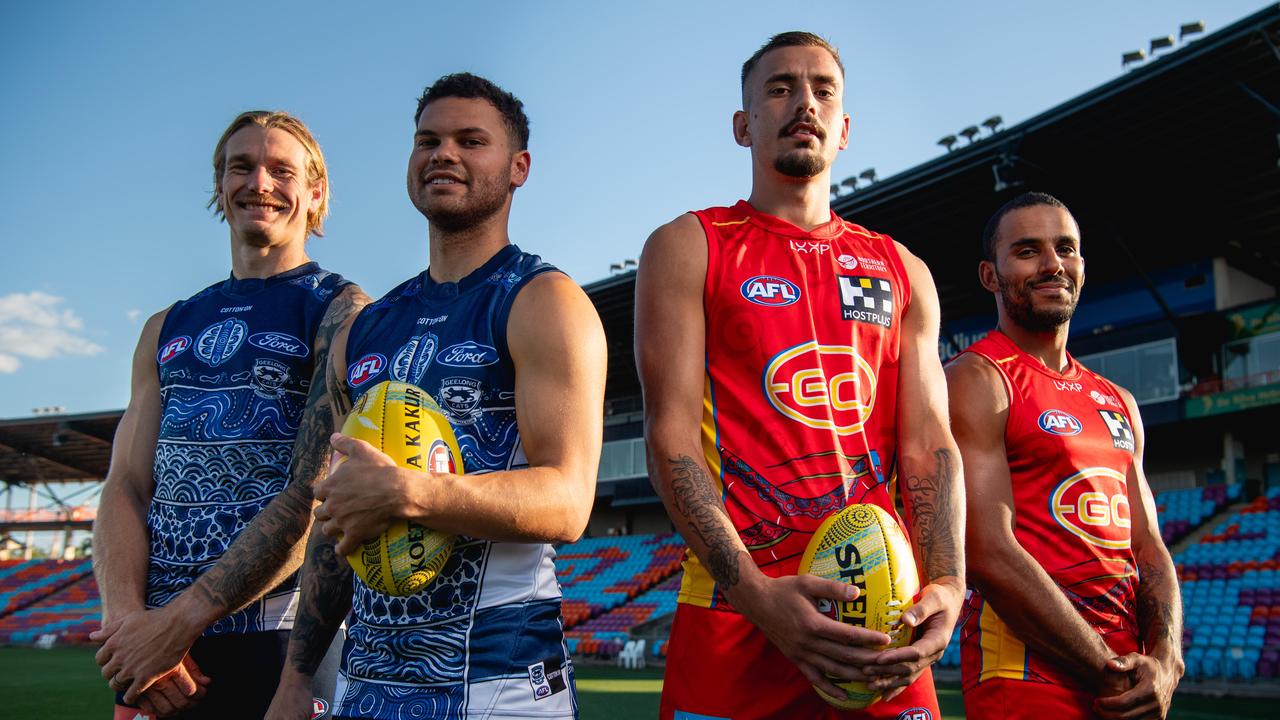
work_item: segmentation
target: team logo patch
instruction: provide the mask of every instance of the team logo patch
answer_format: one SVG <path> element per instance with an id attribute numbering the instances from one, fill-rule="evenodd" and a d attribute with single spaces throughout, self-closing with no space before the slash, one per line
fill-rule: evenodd
<path id="1" fill-rule="evenodd" d="M 302 358 L 309 354 L 309 349 L 305 343 L 289 334 L 278 332 L 262 332 L 253 334 L 248 338 L 248 342 L 257 347 L 277 353 Z"/>
<path id="2" fill-rule="evenodd" d="M 1082 424 L 1073 416 L 1061 410 L 1051 409 L 1043 412 L 1039 417 L 1037 422 L 1041 430 L 1048 433 L 1061 436 L 1073 436 L 1079 434 L 1082 429 Z"/>
<path id="3" fill-rule="evenodd" d="M 321 698 L 313 698 L 311 720 L 316 720 L 325 716 L 329 711 L 330 707 L 328 702 Z"/>
<path id="4" fill-rule="evenodd" d="M 157 354 L 157 363 L 162 366 L 185 351 L 191 344 L 191 338 L 188 336 L 180 336 L 172 339 L 160 348 Z"/>
<path id="5" fill-rule="evenodd" d="M 1113 405 L 1117 407 L 1121 407 L 1119 401 L 1113 396 L 1102 393 L 1096 390 L 1094 390 L 1089 393 L 1090 396 L 1098 405 L 1105 406 L 1109 404 Z"/>
<path id="6" fill-rule="evenodd" d="M 426 333 L 412 338 L 398 350 L 392 361 L 391 372 L 392 377 L 396 380 L 413 384 L 419 384 L 426 370 L 434 355 L 438 345 L 438 338 L 432 333 Z"/>
<path id="7" fill-rule="evenodd" d="M 759 305 L 780 307 L 794 304 L 800 297 L 801 291 L 795 284 L 784 278 L 768 275 L 761 275 L 747 279 L 741 286 L 740 291 L 743 297 L 750 302 Z"/>
<path id="8" fill-rule="evenodd" d="M 1130 511 L 1125 474 L 1111 468 L 1095 467 L 1084 469 L 1062 481 L 1054 491 L 1050 499 L 1050 511 L 1059 525 L 1074 535 L 1095 546 L 1110 549 L 1124 549 L 1130 547 Z"/>
<path id="9" fill-rule="evenodd" d="M 272 359 L 260 358 L 255 361 L 252 372 L 253 378 L 254 391 L 258 396 L 269 399 L 280 397 L 282 386 L 289 380 L 289 370 L 287 365 Z"/>
<path id="10" fill-rule="evenodd" d="M 212 367 L 216 367 L 230 359 L 242 345 L 247 333 L 247 324 L 238 319 L 233 317 L 211 325 L 201 333 L 196 341 L 195 353 L 203 361 Z"/>
<path id="11" fill-rule="evenodd" d="M 768 363 L 763 378 L 763 388 L 770 404 L 783 415 L 808 427 L 835 431 L 839 436 L 860 433 L 874 406 L 877 380 L 873 367 L 850 346 L 819 345 L 813 340 L 780 352 Z"/>
<path id="12" fill-rule="evenodd" d="M 477 421 L 481 414 L 480 402 L 483 395 L 480 380 L 464 377 L 451 377 L 443 379 L 440 390 L 440 397 L 442 406 L 448 413 L 451 422 L 460 425 L 468 425 L 473 424 Z"/>
<path id="13" fill-rule="evenodd" d="M 932 720 L 932 713 L 928 708 L 918 707 L 913 707 L 898 714 L 895 720 Z"/>
<path id="14" fill-rule="evenodd" d="M 852 276 L 838 276 L 843 319 L 878 325 L 887 328 L 892 325 L 893 311 L 893 298 L 892 285 L 888 279 L 880 278 Z"/>
<path id="15" fill-rule="evenodd" d="M 856 270 L 859 264 L 857 258 L 848 254 L 842 254 L 837 259 L 837 263 L 843 268 L 847 270 Z"/>
<path id="16" fill-rule="evenodd" d="M 567 687 L 564 668 L 560 659 L 556 658 L 551 658 L 528 666 L 529 679 L 535 700 L 540 700 L 565 690 Z"/>
<path id="17" fill-rule="evenodd" d="M 1134 436 L 1128 419 L 1123 413 L 1109 410 L 1097 410 L 1107 427 L 1115 448 L 1121 449 L 1131 452 L 1135 451 Z"/>
<path id="18" fill-rule="evenodd" d="M 498 360 L 496 348 L 470 340 L 468 340 L 448 347 L 441 351 L 437 360 L 440 364 L 456 367 L 480 367 L 495 364 Z"/>
<path id="19" fill-rule="evenodd" d="M 377 353 L 370 353 L 361 358 L 349 367 L 348 382 L 353 387 L 358 387 L 368 382 L 382 372 L 387 363 L 385 356 Z"/>

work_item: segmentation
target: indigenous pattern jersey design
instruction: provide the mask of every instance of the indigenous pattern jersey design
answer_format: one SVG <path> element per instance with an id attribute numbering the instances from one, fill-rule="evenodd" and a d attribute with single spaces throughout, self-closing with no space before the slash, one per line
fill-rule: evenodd
<path id="1" fill-rule="evenodd" d="M 1130 514 L 1126 477 L 1133 460 L 1134 434 L 1128 411 L 1117 387 L 1068 356 L 1069 368 L 1061 375 L 1024 352 L 998 330 L 966 349 L 988 361 L 1001 373 L 1010 401 L 1005 436 L 1016 520 L 1014 534 L 1020 545 L 1043 566 L 1067 598 L 1117 655 L 1138 651 L 1135 560 L 1130 545 Z M 1004 624 L 976 589 L 970 588 L 962 616 L 961 644 L 964 687 L 993 678 L 1028 680 L 1078 687 L 1078 682 L 1033 652 Z"/>
<path id="2" fill-rule="evenodd" d="M 561 595 L 554 573 L 554 551 L 549 544 L 492 542 L 461 536 L 438 577 L 418 595 L 395 597 L 379 593 L 355 578 L 353 606 L 336 697 L 335 716 L 370 718 L 576 718 L 572 673 L 560 623 Z M 436 283 L 425 270 L 364 309 L 354 322 L 346 345 L 348 390 L 353 402 L 377 383 L 390 379 L 415 384 L 432 396 L 448 416 L 461 450 L 465 473 L 473 475 L 528 466 L 516 421 L 514 368 L 507 347 L 507 319 L 517 294 L 534 276 L 557 269 L 511 245 L 457 283 Z"/>
<path id="3" fill-rule="evenodd" d="M 311 345 L 329 303 L 347 281 L 310 263 L 267 279 L 228 279 L 172 306 L 164 320 L 156 356 L 163 408 L 154 464 L 155 489 L 149 511 L 150 552 L 146 603 L 152 607 L 165 605 L 219 559 L 243 529 L 285 487 L 295 439 L 307 399 L 315 360 Z M 248 607 L 210 625 L 205 634 L 239 633 L 290 629 L 298 597 L 296 574 Z"/>
<path id="4" fill-rule="evenodd" d="M 713 208 L 695 213 L 707 237 L 708 261 L 704 295 L 706 319 L 706 376 L 702 436 L 705 458 L 720 488 L 728 513 L 758 567 L 770 576 L 795 574 L 810 537 L 826 517 L 850 503 L 871 502 L 894 514 L 893 491 L 900 326 L 911 295 L 906 273 L 892 239 L 832 216 L 832 220 L 809 233 L 740 202 L 731 208 Z M 708 573 L 693 553 L 687 553 L 680 601 L 706 607 L 728 607 Z"/>

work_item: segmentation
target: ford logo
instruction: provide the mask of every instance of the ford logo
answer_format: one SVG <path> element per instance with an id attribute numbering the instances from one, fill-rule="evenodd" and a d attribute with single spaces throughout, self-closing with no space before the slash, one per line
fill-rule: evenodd
<path id="1" fill-rule="evenodd" d="M 253 345 L 272 352 L 297 357 L 306 357 L 310 350 L 303 342 L 292 336 L 281 332 L 260 332 L 249 337 L 248 342 Z"/>
<path id="2" fill-rule="evenodd" d="M 478 343 L 472 340 L 468 340 L 445 348 L 437 357 L 437 362 L 444 365 L 455 367 L 478 367 L 491 365 L 496 363 L 498 359 L 496 349 L 490 346 Z"/>

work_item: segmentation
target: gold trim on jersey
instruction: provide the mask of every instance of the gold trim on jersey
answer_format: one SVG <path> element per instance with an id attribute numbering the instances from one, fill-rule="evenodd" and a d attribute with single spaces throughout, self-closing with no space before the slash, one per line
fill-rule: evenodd
<path id="1" fill-rule="evenodd" d="M 678 602 L 708 608 L 713 605 L 716 583 L 691 549 L 687 549 L 683 564 L 684 572 L 680 590 L 677 597 Z M 701 425 L 701 435 L 703 455 L 709 469 L 712 481 L 717 492 L 723 500 L 724 494 L 720 454 L 717 447 L 717 429 L 715 421 L 715 409 L 710 376 L 704 375 L 703 415 Z"/>
<path id="2" fill-rule="evenodd" d="M 1016 637 L 1011 630 L 997 615 L 989 603 L 983 602 L 979 618 L 981 664 L 978 682 L 999 678 L 1023 680 L 1027 675 L 1027 653 L 1025 644 Z"/>

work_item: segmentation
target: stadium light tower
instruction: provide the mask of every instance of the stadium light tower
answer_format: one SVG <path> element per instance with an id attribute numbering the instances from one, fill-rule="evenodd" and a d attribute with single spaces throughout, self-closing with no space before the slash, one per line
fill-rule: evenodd
<path id="1" fill-rule="evenodd" d="M 937 144 L 946 148 L 947 152 L 951 152 L 958 141 L 957 136 L 949 134 L 938 140 L 936 144 Z"/>
<path id="2" fill-rule="evenodd" d="M 833 199 L 840 195 L 839 188 L 841 187 L 837 184 L 830 184 L 830 194 Z"/>
<path id="3" fill-rule="evenodd" d="M 855 190 L 857 185 L 858 179 L 856 176 L 851 176 L 844 179 L 840 184 L 845 187 L 849 188 L 851 192 Z"/>
<path id="4" fill-rule="evenodd" d="M 977 126 L 971 125 L 959 131 L 959 134 L 964 137 L 971 145 L 974 141 L 974 137 L 979 134 L 979 130 Z"/>
<path id="5" fill-rule="evenodd" d="M 1172 35 L 1161 36 L 1150 40 L 1150 55 L 1153 59 L 1159 51 L 1173 48 L 1175 42 Z"/>
<path id="6" fill-rule="evenodd" d="M 1126 69 L 1129 65 L 1142 62 L 1146 59 L 1146 52 L 1140 49 L 1133 51 L 1127 52 L 1122 55 L 1122 69 Z"/>
<path id="7" fill-rule="evenodd" d="M 1197 21 L 1180 25 L 1180 33 L 1179 40 L 1184 43 L 1188 36 L 1199 34 L 1205 32 L 1205 25 L 1203 21 Z"/>
<path id="8" fill-rule="evenodd" d="M 1003 118 L 999 115 L 994 115 L 983 121 L 981 124 L 989 130 L 990 134 L 994 135 L 998 130 L 998 129 L 1003 123 Z"/>
<path id="9" fill-rule="evenodd" d="M 866 180 L 870 183 L 874 183 L 876 180 L 876 172 L 874 168 L 868 168 L 859 174 L 859 178 Z"/>

